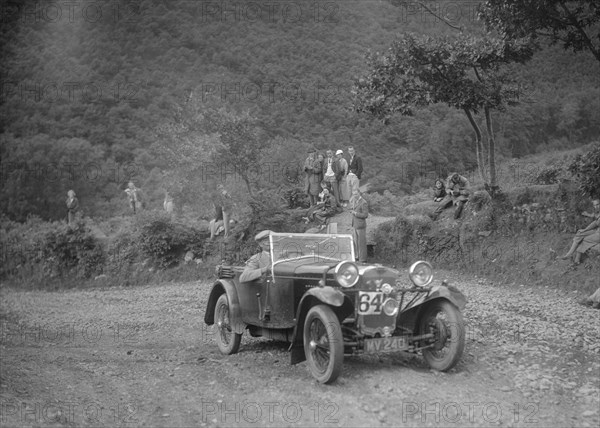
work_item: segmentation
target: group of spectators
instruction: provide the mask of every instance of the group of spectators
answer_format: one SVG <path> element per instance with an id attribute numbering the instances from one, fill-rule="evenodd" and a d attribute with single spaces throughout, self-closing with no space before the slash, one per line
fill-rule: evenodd
<path id="1" fill-rule="evenodd" d="M 136 187 L 134 183 L 130 181 L 127 188 L 123 191 L 126 193 L 130 208 L 135 215 L 143 206 L 140 189 Z M 75 218 L 78 213 L 80 208 L 78 199 L 74 190 L 70 189 L 67 193 L 66 205 L 67 209 L 67 223 L 70 224 L 74 223 Z M 170 213 L 173 211 L 173 199 L 166 191 L 165 193 L 164 209 Z"/>
<path id="2" fill-rule="evenodd" d="M 325 156 L 321 153 L 319 153 L 313 148 L 309 149 L 308 156 L 304 162 L 305 184 L 305 191 L 309 198 L 311 208 L 319 202 L 318 198 L 323 189 L 322 181 L 326 183 L 328 191 L 332 193 L 333 202 L 335 203 L 334 208 L 345 207 L 348 205 L 353 189 L 359 187 L 361 176 L 363 172 L 362 160 L 353 147 L 348 147 L 348 159 L 345 158 L 343 150 L 337 150 L 334 157 L 333 150 L 327 150 Z"/>
<path id="3" fill-rule="evenodd" d="M 439 203 L 439 205 L 432 215 L 433 220 L 435 221 L 443 210 L 453 205 L 456 206 L 454 214 L 454 218 L 459 219 L 466 203 L 468 202 L 470 194 L 470 185 L 468 179 L 457 173 L 453 173 L 448 176 L 445 182 L 441 179 L 437 179 L 434 186 L 434 201 Z"/>
<path id="4" fill-rule="evenodd" d="M 304 219 L 306 224 L 312 221 L 319 222 L 319 229 L 324 229 L 328 218 L 347 207 L 352 215 L 352 223 L 357 259 L 362 262 L 366 261 L 367 254 L 366 231 L 366 220 L 368 216 L 368 204 L 359 191 L 361 177 L 363 172 L 363 164 L 361 158 L 351 145 L 348 149 L 348 156 L 344 158 L 344 152 L 340 149 L 336 151 L 334 156 L 333 150 L 326 150 L 325 155 L 319 153 L 313 148 L 309 149 L 308 156 L 304 162 L 305 184 L 305 189 L 310 201 L 310 206 Z"/>

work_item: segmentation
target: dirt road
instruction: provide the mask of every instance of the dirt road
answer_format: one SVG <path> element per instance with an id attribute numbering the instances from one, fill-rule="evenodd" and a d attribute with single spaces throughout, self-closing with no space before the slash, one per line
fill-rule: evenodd
<path id="1" fill-rule="evenodd" d="M 211 331 L 202 322 L 210 281 L 134 288 L 117 288 L 56 292 L 22 292 L 2 290 L 1 317 L 0 425 L 5 426 L 324 426 L 598 426 L 600 422 L 600 311 L 575 305 L 578 294 L 525 286 L 504 286 L 445 272 L 438 275 L 457 285 L 470 298 L 464 315 L 467 325 L 467 344 L 462 361 L 449 374 L 430 371 L 419 357 L 402 355 L 369 356 L 346 358 L 341 378 L 331 386 L 316 384 L 304 364 L 290 366 L 285 344 L 244 336 L 239 354 L 226 357 L 218 354 Z"/>

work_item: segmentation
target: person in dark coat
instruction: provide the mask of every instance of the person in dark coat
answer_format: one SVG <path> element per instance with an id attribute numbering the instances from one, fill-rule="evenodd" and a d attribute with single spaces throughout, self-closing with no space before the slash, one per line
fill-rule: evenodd
<path id="1" fill-rule="evenodd" d="M 311 201 L 311 207 L 313 201 L 311 197 L 310 190 L 310 180 L 313 173 L 313 168 L 315 157 L 316 152 L 314 148 L 310 148 L 308 151 L 308 156 L 304 163 L 303 169 L 305 173 L 305 192 L 309 197 Z"/>
<path id="2" fill-rule="evenodd" d="M 326 181 L 322 181 L 321 184 L 322 192 L 318 194 L 319 199 L 316 205 L 310 207 L 307 211 L 306 216 L 302 217 L 306 224 L 315 219 L 314 214 L 319 210 L 325 205 L 325 194 L 326 196 L 325 189 L 330 193 L 331 189 L 329 185 Z"/>
<path id="3" fill-rule="evenodd" d="M 354 148 L 351 145 L 348 149 L 348 151 L 350 158 L 348 162 L 349 166 L 349 170 L 347 178 L 348 185 L 350 188 L 350 192 L 352 196 L 354 188 L 358 189 L 360 186 L 360 180 L 363 173 L 363 168 L 362 159 L 356 153 Z"/>
<path id="4" fill-rule="evenodd" d="M 325 226 L 328 218 L 334 216 L 337 210 L 337 203 L 333 195 L 329 192 L 328 188 L 323 190 L 324 195 L 323 202 L 323 206 L 319 210 L 315 211 L 313 215 L 316 220 L 321 224 L 320 228 L 323 229 Z"/>
<path id="5" fill-rule="evenodd" d="M 322 164 L 324 159 L 322 154 L 318 154 L 313 161 L 312 166 L 307 166 L 307 171 L 309 183 L 309 197 L 311 206 L 316 205 L 318 196 L 321 190 L 320 184 L 322 180 Z"/>

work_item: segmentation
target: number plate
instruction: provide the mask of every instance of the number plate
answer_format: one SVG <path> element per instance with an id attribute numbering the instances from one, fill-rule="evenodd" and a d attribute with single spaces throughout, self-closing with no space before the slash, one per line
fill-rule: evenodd
<path id="1" fill-rule="evenodd" d="M 383 293 L 379 292 L 359 292 L 358 295 L 358 313 L 361 315 L 366 315 L 379 314 L 382 312 L 383 304 Z"/>
<path id="2" fill-rule="evenodd" d="M 391 337 L 368 339 L 364 339 L 364 351 L 367 353 L 375 353 L 388 352 L 403 351 L 409 349 L 406 337 L 402 336 L 393 336 Z"/>

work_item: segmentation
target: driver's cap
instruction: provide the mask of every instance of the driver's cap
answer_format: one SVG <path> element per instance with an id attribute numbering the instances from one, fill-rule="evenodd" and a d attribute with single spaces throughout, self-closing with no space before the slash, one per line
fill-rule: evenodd
<path id="1" fill-rule="evenodd" d="M 260 241 L 269 237 L 269 235 L 273 232 L 270 230 L 266 230 L 259 232 L 255 237 L 255 241 Z"/>

